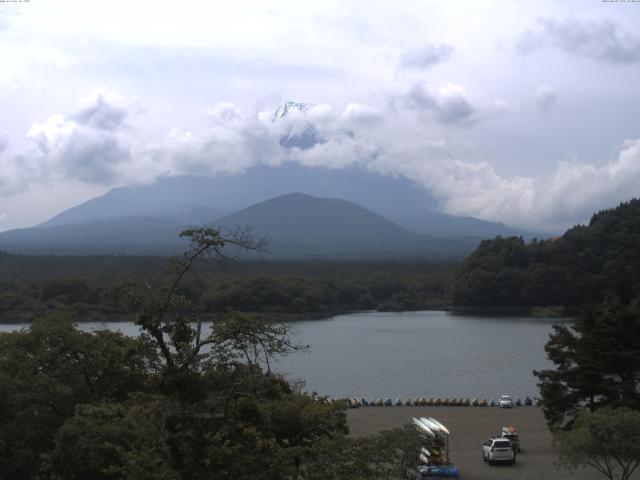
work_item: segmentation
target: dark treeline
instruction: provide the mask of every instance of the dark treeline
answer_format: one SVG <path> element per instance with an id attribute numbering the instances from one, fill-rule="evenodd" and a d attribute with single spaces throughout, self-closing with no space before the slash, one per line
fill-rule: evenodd
<path id="1" fill-rule="evenodd" d="M 200 306 L 203 313 L 214 315 L 231 310 L 313 317 L 358 310 L 411 310 L 446 307 L 449 303 L 448 286 L 455 264 L 442 262 L 382 262 L 328 261 L 260 261 L 236 261 L 227 269 L 214 265 L 204 265 L 181 288 L 181 293 Z M 93 256 L 82 257 L 28 256 L 0 254 L 0 322 L 28 321 L 55 311 L 64 310 L 75 320 L 126 319 L 131 313 L 126 305 L 112 303 L 111 285 L 129 279 L 141 280 L 159 277 L 167 268 L 166 257 Z"/>
<path id="2" fill-rule="evenodd" d="M 182 294 L 200 306 L 203 313 L 213 315 L 233 310 L 295 316 L 316 317 L 351 311 L 372 309 L 392 311 L 455 307 L 491 308 L 496 307 L 528 308 L 539 306 L 562 306 L 569 312 L 576 312 L 581 305 L 602 300 L 605 292 L 614 288 L 620 295 L 630 297 L 637 293 L 640 275 L 640 201 L 633 200 L 616 208 L 595 213 L 588 226 L 575 226 L 559 238 L 526 242 L 519 237 L 501 238 L 483 242 L 461 265 L 445 262 L 411 261 L 341 261 L 335 260 L 293 261 L 237 261 L 228 269 L 217 266 L 205 266 L 182 286 Z M 126 319 L 131 312 L 123 305 L 114 305 L 110 300 L 111 285 L 126 279 L 144 280 L 158 277 L 166 271 L 166 258 L 149 256 L 25 256 L 0 253 L 0 322 L 26 321 L 62 309 L 77 320 Z"/>
<path id="3" fill-rule="evenodd" d="M 467 258 L 459 268 L 452 286 L 452 301 L 455 306 L 489 307 L 498 306 L 539 306 L 560 305 L 573 310 L 584 304 L 602 300 L 606 291 L 614 289 L 624 297 L 632 297 L 640 284 L 640 208 L 640 200 L 632 200 L 613 209 L 601 211 L 593 216 L 588 226 L 576 226 L 558 238 L 541 241 L 535 240 L 527 244 L 520 237 L 498 238 L 490 241 L 483 241 L 475 252 Z"/>

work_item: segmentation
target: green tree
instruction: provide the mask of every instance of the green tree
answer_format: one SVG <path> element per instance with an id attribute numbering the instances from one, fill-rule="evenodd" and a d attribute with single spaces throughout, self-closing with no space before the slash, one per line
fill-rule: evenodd
<path id="1" fill-rule="evenodd" d="M 17 332 L 0 334 L 0 433 L 0 463 L 5 463 L 0 470 L 0 478 L 15 479 L 32 479 L 39 466 L 43 455 L 51 450 L 55 433 L 68 418 L 72 417 L 78 404 L 100 401 L 123 402 L 132 391 L 146 392 L 153 389 L 155 382 L 152 376 L 159 366 L 155 349 L 146 335 L 135 338 L 126 337 L 120 333 L 107 331 L 88 333 L 77 331 L 67 318 L 58 315 L 35 321 L 30 328 Z"/>
<path id="2" fill-rule="evenodd" d="M 466 258 L 456 273 L 451 289 L 454 306 L 517 306 L 526 307 L 560 305 L 576 310 L 585 303 L 602 301 L 609 290 L 615 290 L 624 305 L 640 292 L 640 199 L 634 199 L 613 209 L 601 211 L 593 216 L 588 226 L 577 226 L 568 230 L 562 237 L 525 244 L 522 238 L 507 238 L 497 237 L 493 240 L 483 241 L 473 253 Z"/>
<path id="3" fill-rule="evenodd" d="M 118 285 L 114 292 L 137 312 L 136 321 L 143 333 L 136 339 L 112 332 L 82 332 L 61 316 L 35 321 L 29 330 L 0 335 L 0 478 L 13 480 L 148 479 L 298 479 L 327 478 L 405 478 L 412 475 L 416 457 L 415 429 L 389 432 L 366 439 L 348 438 L 344 403 L 317 400 L 292 387 L 284 378 L 271 371 L 271 359 L 304 347 L 293 342 L 289 328 L 262 316 L 229 311 L 209 327 L 202 323 L 202 301 L 195 272 L 207 260 L 226 261 L 225 247 L 258 250 L 262 247 L 245 230 L 226 236 L 210 227 L 185 231 L 183 235 L 191 239 L 191 250 L 176 260 L 166 274 Z M 327 304 L 335 305 L 366 293 L 362 287 L 347 288 L 347 298 L 340 300 L 340 282 L 308 283 Z M 257 282 L 282 295 L 278 303 L 307 293 L 294 281 L 283 283 Z M 255 297 L 264 304 L 265 300 L 257 290 Z"/>
<path id="4" fill-rule="evenodd" d="M 162 396 L 135 395 L 125 402 L 117 403 L 102 403 L 78 405 L 74 416 L 65 422 L 55 435 L 55 447 L 50 457 L 51 473 L 65 479 L 88 479 L 99 480 L 118 479 L 153 480 L 176 480 L 180 477 L 172 467 L 166 441 L 166 431 L 163 424 L 163 417 L 166 406 Z"/>
<path id="5" fill-rule="evenodd" d="M 182 283 L 203 260 L 224 261 L 228 258 L 222 249 L 230 246 L 246 250 L 260 250 L 262 246 L 245 230 L 227 236 L 212 228 L 199 228 L 183 232 L 191 241 L 191 249 L 174 263 L 166 282 L 152 286 L 147 283 L 130 283 L 120 286 L 118 290 L 137 310 L 136 323 L 155 340 L 163 362 L 159 391 L 165 397 L 167 407 L 163 415 L 167 449 L 173 469 L 185 478 L 256 479 L 288 478 L 294 476 L 300 464 L 299 449 L 324 437 L 344 434 L 346 429 L 344 416 L 332 405 L 312 404 L 313 400 L 291 389 L 287 382 L 270 372 L 270 359 L 301 347 L 291 342 L 288 327 L 274 323 L 263 317 L 231 312 L 212 325 L 210 333 L 204 332 L 199 305 L 179 293 Z M 284 410 L 288 418 L 288 422 L 281 422 Z"/>
<path id="6" fill-rule="evenodd" d="M 300 471 L 300 478 L 307 480 L 355 480 L 368 479 L 379 480 L 402 479 L 416 479 L 416 467 L 417 459 L 424 441 L 412 425 L 405 425 L 404 427 L 385 431 L 373 436 L 356 438 L 350 437 L 341 437 L 321 440 L 306 450 L 306 455 L 303 467 Z"/>
<path id="7" fill-rule="evenodd" d="M 550 360 L 555 364 L 555 368 L 533 372 L 538 377 L 544 412 L 550 425 L 556 426 L 571 422 L 575 415 L 585 408 L 593 411 L 601 407 L 627 407 L 640 411 L 640 310 L 637 300 L 627 305 L 620 304 L 616 297 L 612 296 L 602 304 L 585 308 L 573 327 L 564 325 L 556 326 L 545 349 Z"/>
<path id="8" fill-rule="evenodd" d="M 609 408 L 605 408 L 592 412 L 582 412 L 577 418 L 575 423 L 570 431 L 560 431 L 555 433 L 555 442 L 559 451 L 559 464 L 572 470 L 583 466 L 595 469 L 610 480 L 629 480 L 640 463 L 640 413 L 626 408 L 613 409 Z"/>

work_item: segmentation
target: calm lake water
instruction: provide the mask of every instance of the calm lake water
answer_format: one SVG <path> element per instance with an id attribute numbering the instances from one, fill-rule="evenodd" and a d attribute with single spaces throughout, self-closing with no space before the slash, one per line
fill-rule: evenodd
<path id="1" fill-rule="evenodd" d="M 545 356 L 544 347 L 554 323 L 571 321 L 569 319 L 459 315 L 446 312 L 429 311 L 425 312 L 390 313 L 366 312 L 338 316 L 325 320 L 293 322 L 298 342 L 311 345 L 310 352 L 296 353 L 279 361 L 274 367 L 292 380 L 302 379 L 306 381 L 306 390 L 338 397 L 466 397 L 493 398 L 506 393 L 516 397 L 539 396 L 532 370 L 545 368 L 550 365 Z M 134 335 L 139 331 L 132 323 L 109 323 L 106 327 Z M 84 331 L 105 328 L 104 323 L 84 323 L 79 325 Z M 9 331 L 22 328 L 24 324 L 0 325 L 0 331 Z"/>

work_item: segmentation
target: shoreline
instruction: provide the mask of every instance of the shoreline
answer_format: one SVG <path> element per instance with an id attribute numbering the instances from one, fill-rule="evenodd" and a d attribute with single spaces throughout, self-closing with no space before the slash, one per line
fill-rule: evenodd
<path id="1" fill-rule="evenodd" d="M 266 312 L 241 312 L 250 315 L 260 315 L 271 317 L 275 322 L 286 323 L 301 321 L 317 321 L 328 320 L 338 316 L 363 313 L 395 313 L 399 314 L 421 312 L 445 312 L 455 315 L 494 316 L 501 317 L 513 316 L 527 318 L 552 318 L 562 322 L 573 321 L 578 312 L 571 309 L 565 310 L 562 315 L 545 315 L 532 313 L 531 307 L 524 308 L 520 307 L 493 307 L 482 309 L 471 307 L 462 307 L 442 306 L 437 308 L 428 308 L 401 310 L 351 310 L 323 311 L 298 313 Z M 87 316 L 80 318 L 72 318 L 72 322 L 77 324 L 90 323 L 117 323 L 134 322 L 135 313 L 126 314 L 100 315 L 92 312 Z M 0 325 L 24 325 L 32 323 L 34 319 L 39 317 L 15 321 L 0 320 Z M 210 313 L 203 315 L 203 322 L 214 322 L 216 317 L 225 313 Z"/>

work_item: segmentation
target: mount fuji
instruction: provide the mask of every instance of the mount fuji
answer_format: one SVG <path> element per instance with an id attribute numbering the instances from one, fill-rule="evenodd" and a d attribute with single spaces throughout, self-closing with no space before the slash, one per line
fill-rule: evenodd
<path id="1" fill-rule="evenodd" d="M 387 240 L 373 242 L 377 248 L 364 249 L 372 255 L 384 251 L 386 256 L 392 255 L 395 245 L 407 254 L 441 257 L 447 253 L 447 242 L 451 247 L 448 252 L 459 256 L 471 250 L 481 239 L 515 235 L 534 236 L 529 233 L 516 230 L 501 223 L 489 222 L 470 217 L 451 216 L 438 211 L 438 202 L 427 190 L 406 177 L 384 175 L 359 166 L 336 169 L 309 167 L 290 161 L 278 166 L 255 166 L 241 173 L 212 176 L 188 176 L 162 177 L 150 184 L 137 184 L 115 188 L 100 196 L 61 212 L 49 220 L 33 227 L 0 233 L 0 249 L 25 252 L 92 252 L 145 253 L 145 240 L 150 244 L 149 253 L 174 250 L 185 245 L 172 239 L 182 227 L 205 223 L 229 226 L 235 220 L 247 219 L 270 237 L 279 232 L 300 230 L 300 217 L 288 217 L 280 210 L 284 204 L 303 200 L 309 207 L 309 222 L 322 228 L 345 229 L 344 225 L 364 225 L 361 218 L 373 215 L 398 229 L 394 235 L 383 236 Z M 273 122 L 288 122 L 289 131 L 279 139 L 284 148 L 310 148 L 323 141 L 320 133 L 305 116 L 313 104 L 285 102 L 273 114 Z M 358 242 L 325 245 L 321 250 L 300 237 L 296 257 L 319 254 L 328 256 L 339 251 L 342 257 L 358 251 Z M 249 208 L 279 197 L 287 200 L 267 204 L 273 227 L 269 229 L 258 214 L 236 215 L 243 210 L 265 212 L 264 208 L 253 210 Z M 326 216 L 327 210 L 338 216 L 341 212 L 334 202 L 339 202 L 355 216 L 345 224 Z M 322 209 L 308 199 L 314 197 L 324 202 L 333 201 L 331 208 Z M 363 236 L 352 231 L 346 237 L 358 238 L 361 245 Z M 280 245 L 287 244 L 286 238 L 280 238 Z M 300 192 L 299 196 L 286 196 L 293 192 Z M 329 243 L 334 237 L 324 235 Z M 152 244 L 160 245 L 162 249 L 152 248 Z M 286 256 L 284 247 L 277 250 Z"/>
<path id="2" fill-rule="evenodd" d="M 273 118 L 273 122 L 282 122 L 291 121 L 289 131 L 286 135 L 282 135 L 279 140 L 280 145 L 286 148 L 292 148 L 296 147 L 304 150 L 311 148 L 317 144 L 324 141 L 315 126 L 306 119 L 306 112 L 315 105 L 288 101 L 282 104 L 275 112 Z"/>

